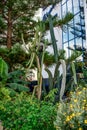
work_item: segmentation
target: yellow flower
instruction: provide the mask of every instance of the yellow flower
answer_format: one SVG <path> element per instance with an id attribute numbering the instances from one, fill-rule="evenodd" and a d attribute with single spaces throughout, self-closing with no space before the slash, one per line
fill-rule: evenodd
<path id="1" fill-rule="evenodd" d="M 70 121 L 75 115 L 73 112 L 69 117 Z"/>
<path id="2" fill-rule="evenodd" d="M 81 126 L 78 130 L 82 130 Z"/>
<path id="3" fill-rule="evenodd" d="M 70 104 L 70 108 L 73 108 L 73 106 L 74 105 Z"/>
<path id="4" fill-rule="evenodd" d="M 70 120 L 74 117 L 71 115 L 70 118 Z"/>
<path id="5" fill-rule="evenodd" d="M 84 123 L 87 124 L 87 120 L 84 120 Z"/>
<path id="6" fill-rule="evenodd" d="M 68 115 L 66 118 L 66 121 L 70 121 L 70 117 Z"/>
<path id="7" fill-rule="evenodd" d="M 86 102 L 86 100 L 83 100 L 83 102 Z"/>
<path id="8" fill-rule="evenodd" d="M 72 114 L 73 118 L 75 115 L 73 112 Z"/>
<path id="9" fill-rule="evenodd" d="M 77 102 L 77 99 L 74 99 L 74 102 Z"/>
<path id="10" fill-rule="evenodd" d="M 83 92 L 79 91 L 78 94 L 81 94 Z"/>
<path id="11" fill-rule="evenodd" d="M 84 105 L 82 108 L 85 109 Z"/>
<path id="12" fill-rule="evenodd" d="M 81 115 L 80 111 L 79 113 L 75 114 L 78 116 Z"/>
<path id="13" fill-rule="evenodd" d="M 74 125 L 72 124 L 70 124 L 70 127 L 74 128 Z"/>
<path id="14" fill-rule="evenodd" d="M 79 95 L 83 92 L 79 91 L 78 90 L 77 95 Z"/>

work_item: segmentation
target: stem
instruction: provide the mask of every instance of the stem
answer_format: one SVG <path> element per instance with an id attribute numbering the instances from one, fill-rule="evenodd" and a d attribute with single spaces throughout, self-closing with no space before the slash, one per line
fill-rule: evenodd
<path id="1" fill-rule="evenodd" d="M 37 74 L 38 80 L 38 86 L 37 91 L 38 89 L 37 94 L 38 92 L 37 96 L 39 100 L 41 99 L 41 95 L 42 87 L 42 73 L 40 63 L 38 56 L 36 56 L 36 59 L 38 71 L 37 73 L 39 74 Z"/>

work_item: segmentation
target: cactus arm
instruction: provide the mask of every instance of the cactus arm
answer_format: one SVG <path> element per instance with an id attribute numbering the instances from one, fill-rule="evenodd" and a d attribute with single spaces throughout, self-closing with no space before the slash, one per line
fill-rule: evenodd
<path id="1" fill-rule="evenodd" d="M 50 80 L 49 85 L 49 89 L 52 90 L 53 88 L 53 79 L 51 71 L 46 67 L 45 70 L 48 74 L 49 76 L 49 82 Z"/>
<path id="2" fill-rule="evenodd" d="M 63 72 L 63 76 L 61 85 L 60 96 L 60 101 L 62 101 L 62 98 L 64 94 L 66 81 L 66 64 L 64 60 L 60 60 L 62 66 Z"/>
<path id="3" fill-rule="evenodd" d="M 75 65 L 73 61 L 71 64 L 72 67 L 73 77 L 75 85 L 77 85 L 77 79 L 76 74 Z"/>
<path id="4" fill-rule="evenodd" d="M 55 58 L 56 63 L 58 59 L 58 51 L 55 37 L 54 33 L 54 29 L 52 20 L 52 16 L 50 14 L 48 17 L 50 32 L 51 38 L 54 52 Z"/>

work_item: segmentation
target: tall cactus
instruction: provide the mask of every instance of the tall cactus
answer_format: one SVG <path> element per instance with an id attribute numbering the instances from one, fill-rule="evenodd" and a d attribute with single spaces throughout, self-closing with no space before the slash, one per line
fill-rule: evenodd
<path id="1" fill-rule="evenodd" d="M 73 75 L 74 83 L 76 86 L 77 84 L 77 82 L 76 71 L 74 62 L 71 63 Z"/>
<path id="2" fill-rule="evenodd" d="M 46 67 L 45 70 L 48 74 L 49 78 L 49 89 L 52 90 L 54 86 L 53 85 L 53 79 L 51 71 Z"/>
<path id="3" fill-rule="evenodd" d="M 49 25 L 50 33 L 53 47 L 55 58 L 56 63 L 58 59 L 58 51 L 55 37 L 54 33 L 54 29 L 53 25 L 52 16 L 50 14 L 48 17 Z"/>
<path id="4" fill-rule="evenodd" d="M 61 59 L 60 61 L 62 66 L 63 72 L 63 76 L 61 85 L 60 96 L 60 101 L 62 101 L 62 98 L 64 94 L 66 82 L 66 65 L 65 61 Z"/>

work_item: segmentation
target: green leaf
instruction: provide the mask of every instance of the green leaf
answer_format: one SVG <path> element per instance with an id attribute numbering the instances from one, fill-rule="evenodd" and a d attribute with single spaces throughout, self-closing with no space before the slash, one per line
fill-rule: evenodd
<path id="1" fill-rule="evenodd" d="M 8 75 L 8 67 L 5 61 L 1 58 L 0 59 L 0 77 L 3 79 L 7 79 Z"/>
<path id="2" fill-rule="evenodd" d="M 15 90 L 22 91 L 27 91 L 28 93 L 29 90 L 30 89 L 20 84 L 16 83 L 9 83 L 9 85 L 8 83 L 9 87 Z"/>

